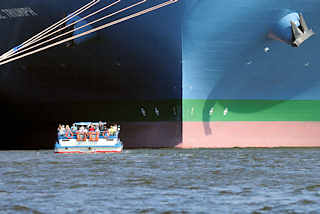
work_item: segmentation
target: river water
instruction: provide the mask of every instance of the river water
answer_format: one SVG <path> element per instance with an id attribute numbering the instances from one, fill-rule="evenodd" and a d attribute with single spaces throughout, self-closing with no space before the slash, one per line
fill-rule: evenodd
<path id="1" fill-rule="evenodd" d="M 127 150 L 120 154 L 89 154 L 75 155 L 55 154 L 51 151 L 0 151 L 0 213 L 164 213 L 168 214 L 173 213 L 320 213 L 320 149 L 311 149 L 222 149 L 178 150 L 174 149 L 148 150 Z"/>

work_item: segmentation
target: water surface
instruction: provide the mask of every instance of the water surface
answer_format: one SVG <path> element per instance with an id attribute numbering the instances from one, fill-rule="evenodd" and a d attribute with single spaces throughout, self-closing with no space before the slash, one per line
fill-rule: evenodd
<path id="1" fill-rule="evenodd" d="M 320 213 L 320 149 L 311 149 L 255 149 L 169 150 L 127 150 L 120 154 L 95 154 L 73 155 L 55 154 L 51 151 L 0 151 L 0 213 L 172 213 Z"/>

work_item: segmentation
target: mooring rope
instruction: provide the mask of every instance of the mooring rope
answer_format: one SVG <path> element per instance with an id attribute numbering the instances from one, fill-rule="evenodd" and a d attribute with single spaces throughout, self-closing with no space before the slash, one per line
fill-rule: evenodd
<path id="1" fill-rule="evenodd" d="M 26 41 L 5 53 L 1 56 L 0 55 L 0 59 L 4 58 L 8 58 L 10 54 L 14 53 L 15 52 L 20 49 L 24 48 L 24 47 L 28 46 L 28 44 L 34 40 L 39 38 L 40 37 L 44 34 L 49 32 L 55 29 L 61 25 L 62 25 L 73 18 L 74 17 L 80 14 L 91 7 L 100 2 L 100 0 L 93 0 L 79 9 L 73 12 L 59 21 L 52 25 L 47 28 L 34 36 Z"/>
<path id="2" fill-rule="evenodd" d="M 177 2 L 180 0 L 169 0 L 167 1 L 162 3 L 135 13 L 116 20 L 105 24 L 103 25 L 87 31 L 73 36 L 54 43 L 41 48 L 35 50 L 16 57 L 7 59 L 1 62 L 0 61 L 0 65 L 3 65 L 8 63 L 22 58 L 39 52 L 50 48 L 67 42 L 84 36 L 91 33 L 107 28 L 114 25 L 128 20 L 142 15 L 158 9 Z M 147 0 L 142 0 L 145 1 Z"/>
<path id="3" fill-rule="evenodd" d="M 55 34 L 64 30 L 90 17 L 97 14 L 97 13 L 102 12 L 102 11 L 107 9 L 119 3 L 122 0 L 119 0 L 102 8 L 86 16 L 85 17 L 78 20 L 57 30 L 46 35 L 35 40 L 34 40 L 28 44 L 28 46 L 44 39 Z"/>
<path id="4" fill-rule="evenodd" d="M 5 59 L 1 60 L 0 58 L 0 62 L 7 59 L 25 52 L 29 50 L 33 49 L 40 46 L 57 39 L 64 36 L 81 29 L 88 26 L 96 23 L 105 19 L 113 16 L 126 10 L 130 9 L 143 3 L 147 1 L 145 0 L 143 0 L 127 7 L 110 14 L 101 18 L 91 22 L 69 31 L 52 38 L 42 42 L 35 45 L 22 50 L 20 50 L 17 52 L 12 54 Z M 41 41 L 43 39 L 42 37 Z"/>

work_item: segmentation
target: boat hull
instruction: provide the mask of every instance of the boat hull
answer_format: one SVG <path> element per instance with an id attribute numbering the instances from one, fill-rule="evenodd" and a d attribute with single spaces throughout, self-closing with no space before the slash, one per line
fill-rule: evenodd
<path id="1" fill-rule="evenodd" d="M 91 141 L 85 142 L 78 142 L 75 140 L 70 140 L 73 142 L 67 141 L 69 142 L 59 141 L 61 142 L 55 144 L 55 147 L 54 152 L 57 153 L 97 153 L 122 152 L 123 148 L 123 146 L 121 142 L 109 143 L 103 142 L 106 141 L 102 139 L 97 142 L 89 142 Z"/>
<path id="2" fill-rule="evenodd" d="M 121 147 L 106 147 L 100 146 L 102 147 L 67 147 L 55 148 L 55 153 L 63 154 L 82 153 L 117 153 L 122 152 L 123 149 L 121 145 Z"/>

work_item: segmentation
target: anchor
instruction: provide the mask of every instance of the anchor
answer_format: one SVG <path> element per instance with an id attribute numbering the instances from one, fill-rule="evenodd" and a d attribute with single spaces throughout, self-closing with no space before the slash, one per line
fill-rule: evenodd
<path id="1" fill-rule="evenodd" d="M 292 21 L 290 22 L 291 24 L 293 35 L 293 37 L 292 46 L 297 47 L 298 47 L 306 40 L 315 34 L 312 29 L 309 29 L 303 17 L 302 13 L 299 13 L 300 22 L 300 26 L 298 28 L 297 25 Z"/>

